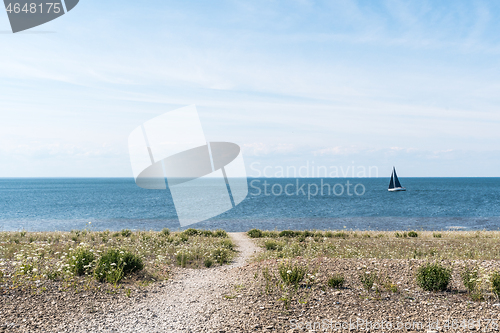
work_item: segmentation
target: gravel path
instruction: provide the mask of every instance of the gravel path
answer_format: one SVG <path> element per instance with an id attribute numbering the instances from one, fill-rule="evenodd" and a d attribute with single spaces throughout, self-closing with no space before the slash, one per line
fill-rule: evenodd
<path id="1" fill-rule="evenodd" d="M 237 245 L 240 254 L 232 264 L 208 269 L 179 269 L 174 272 L 172 279 L 155 287 L 142 296 L 134 297 L 125 302 L 116 303 L 103 314 L 81 314 L 73 325 L 65 324 L 57 329 L 62 331 L 73 332 L 203 332 L 219 332 L 219 328 L 228 320 L 232 310 L 227 307 L 228 302 L 223 296 L 230 294 L 234 288 L 234 277 L 238 268 L 244 266 L 247 261 L 259 248 L 243 233 L 228 233 Z"/>

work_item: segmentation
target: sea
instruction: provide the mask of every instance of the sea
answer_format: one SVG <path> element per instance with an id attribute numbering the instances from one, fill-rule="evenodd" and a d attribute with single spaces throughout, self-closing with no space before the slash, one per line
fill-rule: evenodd
<path id="1" fill-rule="evenodd" d="M 0 178 L 0 231 L 67 231 L 75 229 L 102 230 L 159 230 L 166 228 L 173 230 L 182 230 L 188 227 L 204 229 L 222 229 L 233 232 L 244 231 L 254 228 L 266 230 L 403 230 L 500 230 L 500 178 L 400 178 L 401 183 L 407 188 L 406 192 L 387 192 L 389 178 L 248 178 L 248 193 L 247 197 L 233 208 L 221 214 L 204 221 L 181 227 L 170 190 L 151 190 L 138 187 L 132 178 Z M 193 188 L 193 191 L 210 191 L 210 185 L 200 188 Z M 193 203 L 194 210 L 200 203 Z"/>

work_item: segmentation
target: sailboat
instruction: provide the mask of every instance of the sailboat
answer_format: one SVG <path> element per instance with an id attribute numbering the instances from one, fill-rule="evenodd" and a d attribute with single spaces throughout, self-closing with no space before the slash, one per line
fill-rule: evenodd
<path id="1" fill-rule="evenodd" d="M 392 172 L 389 186 L 388 191 L 392 191 L 390 192 L 397 191 L 405 191 L 407 190 L 403 187 L 401 185 L 397 176 L 396 171 L 394 166 Z"/>

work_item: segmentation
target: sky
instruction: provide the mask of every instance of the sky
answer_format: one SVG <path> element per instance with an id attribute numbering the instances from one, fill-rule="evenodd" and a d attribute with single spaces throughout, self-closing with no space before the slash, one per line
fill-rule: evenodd
<path id="1" fill-rule="evenodd" d="M 106 1 L 82 0 L 72 11 L 55 20 L 24 32 L 12 34 L 6 12 L 0 14 L 0 177 L 133 177 L 127 146 L 130 132 L 149 119 L 187 105 L 196 105 L 207 140 L 233 142 L 240 145 L 249 176 L 257 176 L 267 167 L 267 176 L 278 175 L 280 168 L 321 166 L 346 170 L 376 168 L 378 177 L 389 177 L 394 164 L 400 177 L 455 177 L 500 176 L 500 2 L 496 1 L 259 1 Z"/>

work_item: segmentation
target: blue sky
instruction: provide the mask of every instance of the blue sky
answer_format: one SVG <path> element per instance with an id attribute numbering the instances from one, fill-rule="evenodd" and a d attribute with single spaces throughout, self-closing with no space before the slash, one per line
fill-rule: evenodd
<path id="1" fill-rule="evenodd" d="M 145 121 L 165 112 L 190 104 L 197 104 L 207 140 L 236 142 L 241 146 L 250 177 L 254 168 L 312 165 L 346 167 L 377 166 L 380 176 L 389 177 L 392 165 L 396 165 L 401 176 L 500 176 L 500 12 L 500 2 L 439 1 L 324 1 L 104 1 L 82 0 L 75 9 L 58 19 L 23 33 L 11 34 L 6 12 L 0 15 L 0 177 L 66 177 L 71 176 L 132 177 L 126 141 L 129 133 Z"/>

